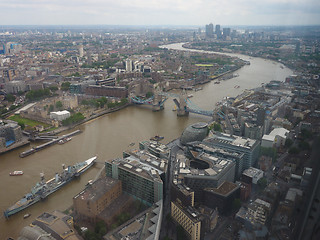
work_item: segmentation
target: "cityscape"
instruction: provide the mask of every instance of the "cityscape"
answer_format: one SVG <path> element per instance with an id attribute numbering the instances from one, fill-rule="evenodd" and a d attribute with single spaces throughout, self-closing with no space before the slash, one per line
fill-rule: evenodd
<path id="1" fill-rule="evenodd" d="M 7 240 L 139 240 L 149 240 L 274 239 L 320 239 L 320 193 L 320 120 L 320 27 L 316 25 L 297 26 L 229 25 L 208 23 L 201 25 L 178 26 L 112 25 L 2 25 L 0 32 L 0 188 L 3 192 L 0 196 L 0 238 Z"/>

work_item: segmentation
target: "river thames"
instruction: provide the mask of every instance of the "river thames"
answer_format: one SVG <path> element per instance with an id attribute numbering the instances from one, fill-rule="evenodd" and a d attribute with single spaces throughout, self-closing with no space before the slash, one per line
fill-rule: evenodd
<path id="1" fill-rule="evenodd" d="M 28 149 L 33 145 L 18 149 L 0 156 L 0 208 L 2 212 L 29 191 L 33 185 L 40 180 L 40 172 L 45 173 L 46 179 L 52 178 L 56 172 L 61 172 L 62 164 L 69 165 L 86 160 L 97 154 L 99 162 L 86 172 L 77 180 L 73 181 L 44 200 L 11 217 L 7 221 L 2 214 L 0 220 L 0 239 L 6 239 L 10 237 L 17 238 L 22 228 L 30 223 L 43 212 L 51 212 L 55 210 L 63 211 L 72 205 L 72 198 L 83 189 L 88 181 L 95 178 L 103 166 L 103 162 L 121 156 L 123 151 L 129 148 L 138 148 L 138 141 L 147 140 L 152 136 L 159 135 L 164 136 L 163 144 L 178 137 L 187 126 L 198 121 L 208 121 L 212 118 L 190 113 L 188 117 L 177 117 L 176 112 L 172 111 L 174 104 L 171 97 L 165 103 L 165 109 L 159 112 L 152 112 L 151 108 L 140 106 L 130 106 L 122 110 L 99 117 L 76 128 L 82 130 L 81 134 L 74 136 L 71 141 L 61 145 L 55 145 L 24 158 L 19 158 L 19 153 Z M 226 97 L 234 97 L 240 94 L 246 89 L 251 89 L 274 80 L 284 81 L 287 76 L 294 74 L 291 70 L 276 62 L 237 54 L 225 54 L 239 57 L 252 63 L 236 71 L 239 76 L 216 84 L 212 82 L 202 85 L 203 90 L 195 92 L 190 91 L 193 95 L 191 101 L 204 110 L 213 110 L 217 102 Z M 191 51 L 183 48 L 181 43 L 162 46 L 170 49 Z M 9 173 L 15 170 L 24 170 L 24 176 L 9 177 Z M 28 218 L 23 220 L 23 215 L 27 213 L 32 215 Z M 128 147 L 132 143 L 136 143 L 133 147 Z M 237 84 L 240 88 L 234 88 Z"/>

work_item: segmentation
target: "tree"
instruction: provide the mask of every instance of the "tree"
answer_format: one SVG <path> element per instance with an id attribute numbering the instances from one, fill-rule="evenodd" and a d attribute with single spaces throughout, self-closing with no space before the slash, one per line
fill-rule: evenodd
<path id="1" fill-rule="evenodd" d="M 54 106 L 52 104 L 51 106 L 50 104 L 49 109 L 48 111 L 51 112 L 54 110 Z"/>
<path id="2" fill-rule="evenodd" d="M 58 87 L 56 86 L 50 86 L 49 89 L 53 92 L 57 91 L 58 89 Z"/>
<path id="3" fill-rule="evenodd" d="M 104 106 L 107 102 L 107 101 L 106 97 L 102 97 L 96 100 L 98 104 L 99 107 L 103 108 Z"/>
<path id="4" fill-rule="evenodd" d="M 33 90 L 29 91 L 26 95 L 26 98 L 31 101 L 37 100 L 43 98 L 49 97 L 52 96 L 52 95 L 49 89 L 47 88 L 45 89 Z"/>
<path id="5" fill-rule="evenodd" d="M 14 95 L 10 94 L 6 95 L 6 100 L 9 102 L 14 102 L 16 98 Z"/>
<path id="6" fill-rule="evenodd" d="M 25 128 L 25 124 L 22 122 L 18 122 L 18 124 L 21 128 L 23 131 Z"/>
<path id="7" fill-rule="evenodd" d="M 64 91 L 69 91 L 69 90 L 71 83 L 69 82 L 63 82 L 61 85 L 61 90 Z"/>
<path id="8" fill-rule="evenodd" d="M 95 233 L 96 233 L 100 236 L 102 237 L 103 236 L 107 233 L 106 223 L 105 225 L 104 221 L 101 221 L 97 222 L 97 223 L 95 227 Z"/>
<path id="9" fill-rule="evenodd" d="M 11 111 L 17 108 L 19 106 L 17 106 L 13 104 L 9 107 L 9 111 Z"/>
<path id="10" fill-rule="evenodd" d="M 68 118 L 62 121 L 62 125 L 65 126 L 71 125 L 72 124 L 77 123 L 83 120 L 84 118 L 85 120 L 85 118 L 82 113 L 78 112 L 79 113 L 76 113 L 72 115 Z"/>
<path id="11" fill-rule="evenodd" d="M 123 105 L 128 103 L 128 99 L 126 98 L 122 98 L 120 101 L 121 104 Z"/>
<path id="12" fill-rule="evenodd" d="M 213 127 L 214 131 L 222 132 L 222 129 L 220 124 L 218 123 L 214 123 Z"/>
<path id="13" fill-rule="evenodd" d="M 61 101 L 57 101 L 55 105 L 57 109 L 61 110 L 63 106 L 62 102 Z"/>

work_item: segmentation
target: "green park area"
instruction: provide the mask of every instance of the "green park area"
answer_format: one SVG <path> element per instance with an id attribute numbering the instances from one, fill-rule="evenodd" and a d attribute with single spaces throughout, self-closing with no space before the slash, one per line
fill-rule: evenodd
<path id="1" fill-rule="evenodd" d="M 30 119 L 24 118 L 19 115 L 13 115 L 9 117 L 9 119 L 17 122 L 20 126 L 26 126 L 33 127 L 41 125 L 42 126 L 45 128 L 49 128 L 47 127 L 51 126 L 47 124 L 42 122 L 36 121 Z M 25 127 L 21 127 L 23 128 Z"/>

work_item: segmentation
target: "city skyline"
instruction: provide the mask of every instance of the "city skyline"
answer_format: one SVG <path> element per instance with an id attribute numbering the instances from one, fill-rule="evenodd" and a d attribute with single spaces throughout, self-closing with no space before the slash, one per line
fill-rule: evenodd
<path id="1" fill-rule="evenodd" d="M 129 1 L 127 0 L 115 2 L 108 0 L 96 0 L 92 1 L 86 0 L 71 0 L 67 1 L 55 0 L 51 1 L 45 0 L 41 1 L 37 0 L 15 0 L 8 2 L 0 1 L 2 13 L 0 18 L 2 25 L 94 25 L 98 24 L 107 25 L 203 25 L 211 22 L 215 24 L 219 23 L 225 25 L 316 25 L 320 23 L 320 16 L 318 13 L 320 9 L 320 3 L 315 0 L 265 0 L 257 2 L 250 0 L 230 0 L 222 2 L 203 0 L 190 0 L 170 2 L 166 0 L 151 1 L 141 0 Z"/>

